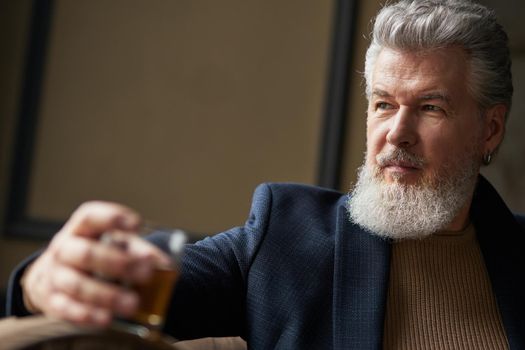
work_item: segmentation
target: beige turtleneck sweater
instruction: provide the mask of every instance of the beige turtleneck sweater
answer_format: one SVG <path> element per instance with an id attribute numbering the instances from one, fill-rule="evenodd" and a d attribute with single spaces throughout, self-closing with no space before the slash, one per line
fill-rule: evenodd
<path id="1" fill-rule="evenodd" d="M 400 241 L 393 244 L 383 343 L 385 349 L 508 349 L 508 344 L 499 312 L 475 233 L 473 225 L 469 225 L 463 232 L 443 232 L 421 240 L 410 240 Z"/>

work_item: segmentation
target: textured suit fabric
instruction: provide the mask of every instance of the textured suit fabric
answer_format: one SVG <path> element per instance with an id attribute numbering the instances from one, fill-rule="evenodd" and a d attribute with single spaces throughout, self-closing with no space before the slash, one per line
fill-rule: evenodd
<path id="1" fill-rule="evenodd" d="M 390 253 L 390 243 L 366 232 L 349 221 L 346 206 L 347 197 L 339 193 L 306 186 L 272 184 L 261 186 L 256 190 L 249 219 L 244 226 L 208 239 L 188 249 L 183 269 L 183 276 L 170 310 L 168 329 L 180 338 L 213 335 L 242 335 L 254 349 L 335 349 L 381 349 Z M 481 177 L 472 209 L 472 219 L 476 228 L 512 349 L 525 349 L 523 338 L 525 331 L 521 316 L 525 310 L 522 300 L 524 285 L 520 277 L 525 271 L 525 262 L 520 252 L 525 249 L 523 230 L 490 185 Z"/>
<path id="2" fill-rule="evenodd" d="M 174 292 L 167 319 L 166 331 L 181 340 L 201 337 L 241 335 L 253 349 L 381 349 L 390 257 L 390 243 L 364 230 L 350 221 L 346 209 L 347 195 L 310 186 L 286 184 L 262 184 L 255 192 L 250 215 L 245 225 L 206 239 L 187 247 L 182 263 L 182 276 Z M 525 349 L 525 325 L 524 321 L 525 271 L 525 234 L 523 228 L 487 181 L 481 177 L 474 198 L 471 214 L 509 340 L 512 349 Z M 24 315 L 17 279 L 21 274 L 15 272 L 10 293 L 11 312 Z M 155 234 L 149 238 L 162 248 L 166 248 L 166 236 Z"/>

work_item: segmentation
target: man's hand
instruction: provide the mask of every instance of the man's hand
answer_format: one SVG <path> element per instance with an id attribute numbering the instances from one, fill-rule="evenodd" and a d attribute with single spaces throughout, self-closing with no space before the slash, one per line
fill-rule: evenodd
<path id="1" fill-rule="evenodd" d="M 47 315 L 81 324 L 105 326 L 109 324 L 114 315 L 126 317 L 131 315 L 136 311 L 139 301 L 135 292 L 96 277 L 104 275 L 105 278 L 130 282 L 139 282 L 147 280 L 151 275 L 154 266 L 169 264 L 169 258 L 154 246 L 134 235 L 125 235 L 127 242 L 127 249 L 102 243 L 99 238 L 102 234 L 112 231 L 123 231 L 130 232 L 137 231 L 140 225 L 140 218 L 138 214 L 127 208 L 116 204 L 103 202 L 88 202 L 78 208 L 40 257 L 28 268 L 22 279 L 25 306 L 32 312 L 42 312 Z"/>

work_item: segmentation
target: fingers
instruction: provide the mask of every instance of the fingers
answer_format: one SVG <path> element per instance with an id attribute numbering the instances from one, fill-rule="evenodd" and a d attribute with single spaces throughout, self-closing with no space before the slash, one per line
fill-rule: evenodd
<path id="1" fill-rule="evenodd" d="M 43 255 L 29 269 L 22 282 L 23 290 L 32 298 L 29 299 L 30 305 L 37 305 L 38 309 L 32 309 L 33 312 L 40 311 L 47 315 L 85 325 L 107 326 L 111 321 L 114 315 L 125 317 L 133 315 L 136 311 L 139 303 L 138 296 L 132 291 L 111 283 L 106 282 L 95 278 L 68 266 L 55 263 L 49 256 Z"/>
<path id="2" fill-rule="evenodd" d="M 102 244 L 98 239 L 103 233 L 120 231 L 119 239 L 129 240 L 131 235 L 125 233 L 125 231 L 136 231 L 141 221 L 139 215 L 129 208 L 114 203 L 102 202 L 89 202 L 82 205 L 76 210 L 63 228 L 55 237 L 50 245 L 49 250 L 59 262 L 86 272 L 102 275 L 109 278 L 115 278 L 141 282 L 148 279 L 151 274 L 152 266 L 158 253 L 136 254 L 127 249 L 109 244 Z M 153 251 L 157 248 L 148 248 L 145 250 Z"/>
<path id="3" fill-rule="evenodd" d="M 155 267 L 169 265 L 170 258 L 154 246 L 137 236 L 123 232 L 119 233 L 119 240 L 123 240 L 123 245 L 103 243 L 99 239 L 104 232 L 126 231 L 136 231 L 140 223 L 140 216 L 130 209 L 114 203 L 90 202 L 79 207 L 60 231 L 53 239 L 46 251 L 39 257 L 25 273 L 22 282 L 25 304 L 34 312 L 41 311 L 48 315 L 82 324 L 107 325 L 114 315 L 129 316 L 133 314 L 138 306 L 138 296 L 133 292 L 104 280 L 100 276 L 108 279 L 132 283 L 145 281 L 150 278 Z"/>
<path id="4" fill-rule="evenodd" d="M 56 295 L 63 295 L 61 303 L 53 306 L 59 311 L 65 301 L 74 302 L 77 304 L 88 305 L 88 307 L 84 307 L 85 313 L 90 314 L 95 313 L 90 317 L 97 319 L 98 310 L 110 310 L 114 313 L 120 316 L 130 316 L 135 312 L 138 305 L 138 298 L 136 294 L 130 290 L 125 289 L 113 284 L 109 283 L 84 275 L 76 270 L 65 267 L 60 267 L 53 276 L 52 283 L 52 287 Z"/>
<path id="5" fill-rule="evenodd" d="M 99 242 L 81 237 L 71 236 L 66 239 L 55 242 L 49 249 L 58 263 L 75 268 L 82 271 L 95 274 L 106 278 L 133 281 L 142 281 L 146 280 L 150 277 L 154 262 L 150 255 L 145 255 L 141 256 L 114 246 L 103 244 Z"/>
<path id="6" fill-rule="evenodd" d="M 49 299 L 49 307 L 46 313 L 47 315 L 79 324 L 84 325 L 103 326 L 108 326 L 112 319 L 112 315 L 108 310 L 87 305 L 71 298 L 65 294 L 54 294 Z"/>
<path id="7" fill-rule="evenodd" d="M 141 221 L 139 215 L 131 209 L 115 203 L 93 201 L 82 204 L 72 215 L 70 219 L 64 227 L 63 231 L 75 235 L 91 237 L 97 237 L 109 230 L 118 229 L 126 231 L 137 231 Z"/>

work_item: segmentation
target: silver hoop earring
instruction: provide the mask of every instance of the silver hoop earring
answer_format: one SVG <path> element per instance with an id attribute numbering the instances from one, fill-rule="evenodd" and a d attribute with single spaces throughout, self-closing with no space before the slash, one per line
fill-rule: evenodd
<path id="1" fill-rule="evenodd" d="M 492 153 L 489 152 L 483 156 L 483 164 L 485 165 L 489 165 L 491 163 L 492 157 Z"/>

